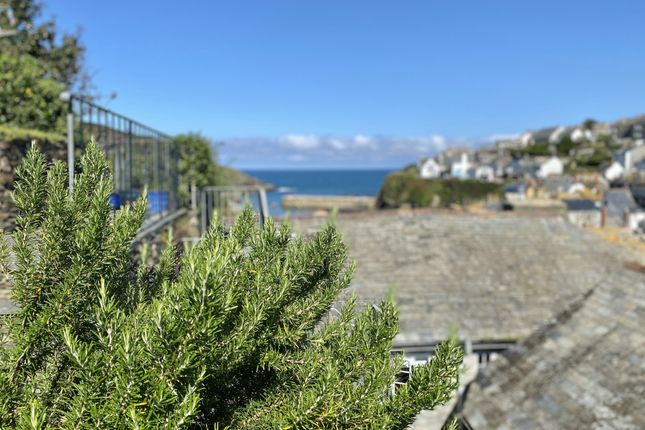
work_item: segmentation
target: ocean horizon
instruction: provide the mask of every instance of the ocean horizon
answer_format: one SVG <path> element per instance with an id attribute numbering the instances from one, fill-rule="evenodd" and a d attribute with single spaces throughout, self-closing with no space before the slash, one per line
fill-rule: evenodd
<path id="1" fill-rule="evenodd" d="M 274 186 L 274 191 L 268 192 L 267 196 L 271 214 L 279 216 L 285 214 L 282 204 L 282 197 L 289 194 L 338 195 L 377 196 L 385 177 L 397 169 L 271 169 L 248 169 L 244 172 Z"/>

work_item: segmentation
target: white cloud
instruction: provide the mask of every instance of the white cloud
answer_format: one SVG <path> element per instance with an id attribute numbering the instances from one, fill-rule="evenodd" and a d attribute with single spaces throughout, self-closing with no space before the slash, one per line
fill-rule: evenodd
<path id="1" fill-rule="evenodd" d="M 332 138 L 330 139 L 329 139 L 328 143 L 330 147 L 336 150 L 341 151 L 345 150 L 347 146 L 346 143 L 342 140 L 338 138 Z"/>
<path id="2" fill-rule="evenodd" d="M 260 166 L 280 168 L 285 167 L 340 167 L 401 166 L 417 161 L 419 157 L 432 156 L 448 147 L 457 146 L 473 146 L 483 143 L 483 139 L 478 140 L 458 138 L 448 138 L 438 134 L 425 136 L 389 136 L 379 135 L 369 136 L 361 134 L 349 136 L 302 134 L 287 134 L 277 138 L 246 137 L 227 139 L 221 149 L 220 154 L 224 160 L 228 160 L 240 166 Z"/>
<path id="3" fill-rule="evenodd" d="M 441 150 L 445 149 L 446 145 L 446 140 L 444 136 L 438 135 L 433 135 L 432 137 L 431 135 L 431 140 L 436 149 Z"/>
<path id="4" fill-rule="evenodd" d="M 376 149 L 378 148 L 378 146 L 374 139 L 368 136 L 362 134 L 358 134 L 353 137 L 353 143 L 358 147 L 362 147 Z"/>
<path id="5" fill-rule="evenodd" d="M 370 144 L 372 140 L 370 137 L 361 134 L 357 134 L 359 135 L 354 136 L 354 141 L 357 145 L 362 146 L 366 146 Z"/>
<path id="6" fill-rule="evenodd" d="M 284 145 L 298 149 L 303 149 L 305 150 L 317 148 L 320 144 L 320 138 L 315 135 L 308 135 L 290 134 L 284 136 L 280 138 L 280 142 Z"/>

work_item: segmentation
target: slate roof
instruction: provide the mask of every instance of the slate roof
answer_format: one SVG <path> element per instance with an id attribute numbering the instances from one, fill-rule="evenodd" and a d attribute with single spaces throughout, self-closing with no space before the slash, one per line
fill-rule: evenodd
<path id="1" fill-rule="evenodd" d="M 635 201 L 641 208 L 645 208 L 645 184 L 633 184 L 631 185 L 630 186 L 630 190 Z"/>
<path id="2" fill-rule="evenodd" d="M 643 131 L 645 131 L 645 121 L 640 121 L 630 124 L 620 125 L 615 128 L 615 133 L 617 138 L 624 139 L 629 138 L 634 139 L 642 136 Z"/>
<path id="3" fill-rule="evenodd" d="M 619 266 L 549 324 L 539 330 L 515 348 L 501 356 L 480 373 L 468 392 L 463 413 L 473 429 L 645 429 L 645 304 L 645 274 Z"/>
<path id="4" fill-rule="evenodd" d="M 599 210 L 594 201 L 586 199 L 572 199 L 568 200 L 563 200 L 566 206 L 568 211 L 595 211 Z"/>
<path id="5" fill-rule="evenodd" d="M 515 215 L 499 215 L 492 217 L 417 211 L 415 215 L 389 212 L 370 215 L 339 215 L 336 222 L 350 248 L 350 255 L 357 261 L 358 267 L 350 289 L 364 302 L 380 300 L 391 288 L 395 288 L 400 314 L 401 331 L 397 343 L 425 342 L 446 339 L 452 325 L 458 327 L 459 335 L 475 340 L 525 338 L 582 294 L 604 279 L 607 272 L 623 261 L 624 250 L 583 231 L 560 218 L 532 218 Z M 291 219 L 296 231 L 313 233 L 326 221 L 319 219 Z"/>
<path id="6" fill-rule="evenodd" d="M 632 213 L 638 211 L 639 207 L 633 197 L 630 190 L 627 188 L 622 188 L 618 189 L 610 189 L 605 194 L 605 200 L 607 207 L 608 216 L 615 222 L 622 223 L 625 209 L 628 209 Z"/>
<path id="7" fill-rule="evenodd" d="M 544 179 L 544 187 L 548 190 L 552 192 L 566 192 L 574 183 L 573 177 L 565 176 L 550 176 Z"/>
<path id="8" fill-rule="evenodd" d="M 532 134 L 532 140 L 537 143 L 542 142 L 548 142 L 550 136 L 559 128 L 554 126 L 555 127 L 549 127 L 538 130 L 531 132 Z"/>

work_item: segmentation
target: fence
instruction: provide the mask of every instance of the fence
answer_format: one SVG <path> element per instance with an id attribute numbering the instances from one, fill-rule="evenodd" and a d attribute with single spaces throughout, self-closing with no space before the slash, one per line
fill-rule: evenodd
<path id="1" fill-rule="evenodd" d="M 465 341 L 461 343 L 461 347 L 468 353 L 476 354 L 478 358 L 479 367 L 485 367 L 496 355 L 500 354 L 514 346 L 517 341 Z M 433 354 L 439 342 L 428 342 L 430 343 L 408 344 L 395 344 L 393 347 L 393 352 L 398 353 L 417 361 L 428 360 Z"/>
<path id="2" fill-rule="evenodd" d="M 217 214 L 218 219 L 225 225 L 230 225 L 245 205 L 250 204 L 258 213 L 261 226 L 268 215 L 268 207 L 266 193 L 264 188 L 259 186 L 213 186 L 200 189 L 199 205 L 201 213 L 201 231 L 206 232 L 214 215 Z"/>
<path id="3" fill-rule="evenodd" d="M 114 184 L 114 192 L 111 197 L 111 204 L 116 208 L 135 200 L 140 196 L 144 188 L 148 188 L 149 214 L 167 214 L 179 208 L 178 190 L 179 186 L 178 168 L 179 152 L 177 145 L 171 137 L 159 131 L 77 96 L 66 94 L 64 98 L 68 103 L 69 108 L 67 118 L 68 161 L 70 177 L 70 190 L 73 186 L 73 177 L 77 167 L 74 162 L 83 152 L 89 140 L 92 136 L 106 154 L 112 167 Z"/>

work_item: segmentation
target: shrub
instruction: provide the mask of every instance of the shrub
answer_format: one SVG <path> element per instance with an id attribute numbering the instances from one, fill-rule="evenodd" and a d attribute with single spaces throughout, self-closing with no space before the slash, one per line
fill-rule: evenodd
<path id="1" fill-rule="evenodd" d="M 381 188 L 379 196 L 379 207 L 401 207 L 404 203 L 420 207 L 426 207 L 430 205 L 436 195 L 442 207 L 447 207 L 453 204 L 466 204 L 481 200 L 490 195 L 499 195 L 501 191 L 501 186 L 495 183 L 491 183 L 470 179 L 465 180 L 453 178 L 429 179 L 423 179 L 409 173 L 393 173 L 386 178 Z"/>
<path id="2" fill-rule="evenodd" d="M 261 229 L 248 208 L 227 233 L 217 221 L 198 243 L 179 258 L 170 245 L 154 268 L 135 266 L 129 257 L 132 241 L 142 222 L 146 206 L 145 197 L 114 215 L 107 204 L 112 182 L 104 158 L 96 145 L 89 143 L 71 194 L 66 190 L 66 167 L 57 161 L 47 170 L 43 156 L 32 147 L 17 175 L 15 202 L 20 211 L 12 249 L 16 265 L 9 273 L 19 311 L 9 326 L 8 337 L 0 356 L 0 428 L 229 428 L 233 429 L 296 428 L 306 429 L 361 428 L 404 429 L 419 411 L 447 401 L 456 386 L 462 353 L 453 339 L 441 345 L 431 363 L 418 368 L 408 383 L 391 395 L 389 391 L 402 362 L 389 351 L 398 328 L 397 313 L 390 297 L 357 313 L 355 299 L 350 299 L 337 311 L 329 312 L 338 295 L 351 281 L 353 266 L 347 262 L 347 250 L 334 226 L 328 225 L 308 241 L 293 237 L 289 228 L 269 222 Z M 1 254 L 9 255 L 5 242 Z"/>
<path id="3" fill-rule="evenodd" d="M 51 79 L 45 78 L 45 70 L 37 60 L 27 55 L 15 56 L 0 54 L 0 124 L 7 124 L 17 127 L 53 132 L 63 132 L 66 109 L 64 103 L 59 100 L 59 95 L 64 89 L 63 85 Z"/>

